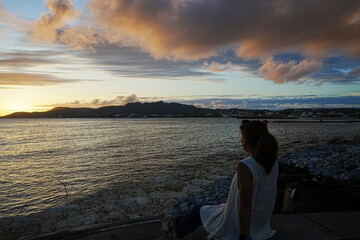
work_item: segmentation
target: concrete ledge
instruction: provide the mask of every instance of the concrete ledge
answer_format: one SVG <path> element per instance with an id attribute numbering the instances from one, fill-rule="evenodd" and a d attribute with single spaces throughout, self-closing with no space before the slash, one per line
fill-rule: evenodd
<path id="1" fill-rule="evenodd" d="M 359 226 L 360 220 L 360 212 L 328 212 L 326 213 L 298 214 L 289 215 L 277 214 L 272 216 L 271 222 L 272 228 L 277 231 L 272 240 L 323 240 L 360 239 L 360 230 Z M 159 219 L 145 219 L 123 223 L 103 224 L 77 228 L 48 234 L 40 236 L 20 238 L 23 240 L 41 240 L 45 239 L 64 240 L 72 239 L 77 240 L 158 240 L 163 239 L 159 231 L 160 226 Z M 184 238 L 184 240 L 197 240 L 206 239 L 207 234 L 203 228 L 199 227 L 195 232 Z"/>

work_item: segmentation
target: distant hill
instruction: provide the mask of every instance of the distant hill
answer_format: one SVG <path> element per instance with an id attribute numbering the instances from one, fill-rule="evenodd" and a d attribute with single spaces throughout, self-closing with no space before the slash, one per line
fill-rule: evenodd
<path id="1" fill-rule="evenodd" d="M 102 117 L 162 117 L 166 116 L 173 117 L 188 117 L 214 116 L 217 114 L 217 110 L 201 108 L 198 108 L 192 105 L 187 105 L 176 103 L 166 103 L 162 101 L 157 102 L 147 103 L 135 102 L 137 103 L 129 103 L 123 106 L 108 106 L 95 109 L 91 108 L 79 108 L 57 107 L 45 112 L 16 112 L 5 116 L 5 118 L 69 118 L 79 118 Z"/>
<path id="2" fill-rule="evenodd" d="M 109 106 L 97 108 L 79 108 L 57 107 L 45 112 L 17 112 L 4 116 L 4 118 L 101 118 L 118 117 L 122 118 L 129 117 L 212 117 L 236 117 L 242 119 L 301 119 L 305 118 L 318 120 L 322 119 L 326 120 L 337 119 L 354 120 L 359 121 L 360 117 L 360 109 L 352 108 L 333 108 L 313 109 L 309 108 L 276 110 L 254 109 L 220 109 L 198 108 L 192 105 L 188 105 L 177 103 L 166 103 L 162 101 L 157 102 L 145 103 L 135 102 L 137 103 L 129 103 L 123 106 Z"/>

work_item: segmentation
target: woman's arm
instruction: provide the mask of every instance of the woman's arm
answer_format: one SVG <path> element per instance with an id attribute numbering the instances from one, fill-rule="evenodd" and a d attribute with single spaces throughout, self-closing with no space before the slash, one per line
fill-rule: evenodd
<path id="1" fill-rule="evenodd" d="M 240 162 L 241 163 L 238 163 L 236 167 L 237 171 L 237 179 L 239 191 L 240 200 L 239 213 L 238 212 L 241 234 L 243 235 L 250 236 L 251 213 L 252 205 L 253 184 L 253 180 L 252 173 L 248 166 Z"/>

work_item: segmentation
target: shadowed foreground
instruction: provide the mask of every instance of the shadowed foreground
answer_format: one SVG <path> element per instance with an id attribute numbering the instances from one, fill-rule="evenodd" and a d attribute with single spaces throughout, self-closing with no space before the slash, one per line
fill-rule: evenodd
<path id="1" fill-rule="evenodd" d="M 272 216 L 271 226 L 278 232 L 271 240 L 301 240 L 305 239 L 309 240 L 313 239 L 320 240 L 360 239 L 360 231 L 359 227 L 360 217 L 360 212 L 336 212 L 288 215 L 276 214 Z M 23 237 L 22 240 L 39 240 L 48 239 L 65 240 L 69 239 L 82 240 L 121 240 L 158 240 L 163 239 L 159 231 L 160 225 L 158 219 L 144 219 L 125 223 L 96 225 L 72 229 L 34 237 Z M 206 239 L 207 234 L 201 226 L 193 233 L 185 238 L 185 240 L 197 240 Z"/>

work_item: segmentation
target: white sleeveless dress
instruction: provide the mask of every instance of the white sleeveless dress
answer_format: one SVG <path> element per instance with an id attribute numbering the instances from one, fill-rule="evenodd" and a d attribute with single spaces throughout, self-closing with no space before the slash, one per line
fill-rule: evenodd
<path id="1" fill-rule="evenodd" d="M 276 162 L 269 175 L 267 175 L 264 168 L 252 157 L 247 158 L 240 161 L 249 167 L 253 176 L 253 187 L 252 212 L 250 230 L 250 236 L 252 240 L 261 240 L 270 238 L 274 235 L 275 231 L 270 228 L 270 218 L 275 204 L 277 188 L 276 186 L 278 174 L 278 163 Z M 226 240 L 231 240 L 238 239 L 241 231 L 240 230 L 238 212 L 240 200 L 237 182 L 237 175 L 235 174 L 232 181 L 227 202 L 225 204 L 217 205 L 205 205 L 200 210 L 200 215 L 204 228 L 209 234 L 207 239 Z"/>

